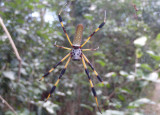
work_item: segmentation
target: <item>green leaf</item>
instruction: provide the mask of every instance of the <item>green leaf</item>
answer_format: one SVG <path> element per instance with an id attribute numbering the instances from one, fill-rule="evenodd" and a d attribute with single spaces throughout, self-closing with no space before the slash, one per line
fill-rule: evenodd
<path id="1" fill-rule="evenodd" d="M 109 78 L 110 77 L 116 77 L 118 75 L 114 72 L 110 72 L 106 74 L 105 77 Z"/>
<path id="2" fill-rule="evenodd" d="M 121 75 L 125 77 L 129 76 L 127 75 L 129 74 L 125 71 L 121 70 L 120 72 L 120 76 Z"/>
<path id="3" fill-rule="evenodd" d="M 38 8 L 40 9 L 44 7 L 44 5 L 38 4 L 37 7 Z"/>
<path id="4" fill-rule="evenodd" d="M 136 108 L 141 106 L 145 104 L 156 104 L 156 103 L 147 98 L 142 98 L 140 99 L 139 99 L 130 103 L 129 104 L 128 108 Z"/>
<path id="5" fill-rule="evenodd" d="M 43 90 L 46 90 L 47 89 L 45 84 L 42 84 L 38 86 Z"/>
<path id="6" fill-rule="evenodd" d="M 89 14 L 85 14 L 84 16 L 87 20 L 91 20 L 92 21 L 93 20 L 93 16 Z"/>
<path id="7" fill-rule="evenodd" d="M 154 60 L 159 61 L 160 61 L 160 56 L 156 55 L 153 51 L 147 51 L 147 52 Z"/>
<path id="8" fill-rule="evenodd" d="M 91 111 L 93 111 L 93 108 L 91 106 L 84 104 L 80 104 L 80 106 L 90 110 Z"/>
<path id="9" fill-rule="evenodd" d="M 141 64 L 141 67 L 147 70 L 152 71 L 152 68 L 147 64 Z"/>
<path id="10" fill-rule="evenodd" d="M 116 107 L 118 109 L 122 107 L 122 105 L 118 104 L 114 107 Z"/>
<path id="11" fill-rule="evenodd" d="M 24 22 L 24 20 L 22 19 L 17 19 L 16 21 L 20 23 L 21 24 L 25 23 Z"/>
<path id="12" fill-rule="evenodd" d="M 13 115 L 15 114 L 11 111 L 7 111 L 6 113 L 5 111 L 5 115 Z"/>
<path id="13" fill-rule="evenodd" d="M 158 40 L 160 40 L 160 33 L 159 33 L 156 38 Z"/>
<path id="14" fill-rule="evenodd" d="M 158 77 L 158 73 L 157 72 L 153 72 L 151 73 L 146 77 L 142 77 L 143 79 L 148 81 L 157 82 L 159 83 Z"/>
<path id="15" fill-rule="evenodd" d="M 119 94 L 118 97 L 121 101 L 125 101 L 125 99 L 123 95 Z"/>
<path id="16" fill-rule="evenodd" d="M 99 87 L 103 87 L 105 86 L 101 83 L 97 83 L 99 84 L 97 84 L 95 85 Z"/>
<path id="17" fill-rule="evenodd" d="M 98 63 L 103 67 L 107 64 L 103 61 L 98 59 L 98 60 L 95 61 Z"/>
<path id="18" fill-rule="evenodd" d="M 137 75 L 141 77 L 144 76 L 144 71 L 143 73 L 142 69 L 137 69 Z"/>
<path id="19" fill-rule="evenodd" d="M 109 87 L 110 89 L 111 85 L 109 83 L 106 85 L 108 89 Z"/>
<path id="20" fill-rule="evenodd" d="M 51 114 L 55 114 L 56 112 L 57 111 L 53 108 L 57 108 L 59 106 L 55 104 L 50 101 L 47 101 L 47 102 L 43 104 L 43 107 Z"/>
<path id="21" fill-rule="evenodd" d="M 34 2 L 39 2 L 39 0 L 34 0 Z"/>
<path id="22" fill-rule="evenodd" d="M 125 114 L 123 111 L 113 110 L 107 110 L 104 112 L 102 112 L 102 114 L 101 113 L 97 113 L 97 115 L 126 115 Z"/>
<path id="23" fill-rule="evenodd" d="M 137 48 L 139 49 L 136 49 L 136 56 L 137 58 L 141 58 L 143 55 L 143 51 L 142 53 L 141 49 Z"/>
<path id="24" fill-rule="evenodd" d="M 133 109 L 137 107 L 133 105 L 132 105 L 130 105 L 126 108 L 131 109 Z"/>
<path id="25" fill-rule="evenodd" d="M 101 52 L 96 52 L 92 55 L 97 56 L 105 57 L 105 54 Z"/>
<path id="26" fill-rule="evenodd" d="M 121 88 L 120 91 L 120 92 L 130 94 L 133 92 L 129 89 L 125 88 Z"/>

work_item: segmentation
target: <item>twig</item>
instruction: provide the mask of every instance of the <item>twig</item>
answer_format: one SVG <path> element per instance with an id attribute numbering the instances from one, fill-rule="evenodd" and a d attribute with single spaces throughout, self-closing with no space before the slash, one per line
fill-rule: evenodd
<path id="1" fill-rule="evenodd" d="M 154 71 L 153 72 L 159 73 L 160 72 L 160 68 Z"/>
<path id="2" fill-rule="evenodd" d="M 136 19 L 137 21 L 138 19 L 138 15 L 137 14 L 138 10 L 135 4 L 132 2 L 132 7 L 134 8 L 135 12 L 134 16 Z"/>
<path id="3" fill-rule="evenodd" d="M 16 115 L 18 115 L 11 105 L 9 105 L 7 101 L 4 99 L 3 98 L 0 94 L 0 99 L 2 100 L 2 104 L 3 103 Z"/>
<path id="4" fill-rule="evenodd" d="M 11 45 L 14 51 L 19 62 L 18 76 L 17 81 L 19 81 L 21 74 L 21 72 L 22 60 L 18 52 L 13 40 L 12 39 L 12 38 L 9 33 L 1 17 L 0 18 L 0 23 L 3 28 L 3 29 L 8 37 Z"/>

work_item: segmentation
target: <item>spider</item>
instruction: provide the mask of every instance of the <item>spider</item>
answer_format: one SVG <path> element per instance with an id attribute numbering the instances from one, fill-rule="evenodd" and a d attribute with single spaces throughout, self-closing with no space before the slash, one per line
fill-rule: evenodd
<path id="1" fill-rule="evenodd" d="M 74 61 L 78 61 L 82 60 L 83 65 L 85 70 L 85 72 L 87 75 L 90 83 L 91 89 L 95 99 L 97 107 L 100 113 L 101 113 L 99 106 L 95 89 L 90 76 L 86 65 L 86 61 L 87 63 L 91 68 L 95 74 L 98 80 L 104 85 L 103 81 L 90 62 L 87 58 L 82 52 L 83 51 L 94 51 L 98 49 L 99 48 L 93 49 L 82 49 L 82 48 L 91 38 L 97 31 L 105 25 L 106 17 L 106 11 L 105 13 L 104 20 L 94 32 L 89 36 L 85 42 L 81 45 L 83 30 L 83 26 L 82 24 L 78 24 L 76 28 L 75 37 L 74 35 L 73 43 L 71 42 L 69 37 L 66 31 L 62 20 L 61 13 L 63 8 L 62 8 L 59 13 L 58 17 L 61 24 L 63 30 L 68 40 L 68 41 L 72 47 L 72 48 L 65 47 L 57 45 L 56 46 L 56 41 L 54 45 L 56 47 L 72 51 L 68 54 L 55 65 L 46 73 L 44 74 L 40 80 L 40 81 L 50 74 L 55 68 L 65 60 L 68 58 L 67 62 L 66 62 L 65 66 L 62 70 L 60 74 L 58 79 L 50 91 L 46 99 L 46 101 L 48 100 L 51 95 L 55 90 L 60 80 L 65 72 L 68 65 L 71 59 Z"/>

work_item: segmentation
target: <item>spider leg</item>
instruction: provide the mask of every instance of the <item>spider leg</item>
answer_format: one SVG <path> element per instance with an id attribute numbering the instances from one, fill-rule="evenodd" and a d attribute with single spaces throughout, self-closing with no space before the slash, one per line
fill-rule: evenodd
<path id="1" fill-rule="evenodd" d="M 57 43 L 55 42 L 54 46 L 60 48 L 68 50 L 71 50 L 71 48 L 60 46 L 55 44 Z"/>
<path id="2" fill-rule="evenodd" d="M 59 61 L 55 66 L 54 64 L 54 67 L 50 69 L 47 73 L 44 74 L 40 80 L 40 81 L 50 74 L 58 65 L 62 63 L 65 59 L 71 55 L 70 53 L 68 54 L 61 60 L 60 59 L 60 63 Z"/>
<path id="3" fill-rule="evenodd" d="M 50 94 L 49 92 L 48 96 L 45 101 L 47 101 L 53 92 L 55 91 L 56 87 L 58 84 L 61 78 L 65 72 L 68 65 L 70 61 L 71 57 L 72 56 L 70 56 L 67 61 L 65 65 L 64 70 L 63 68 L 60 74 L 58 79 L 50 91 Z"/>
<path id="4" fill-rule="evenodd" d="M 82 49 L 82 51 L 95 51 L 100 48 L 98 47 L 94 49 Z"/>
<path id="5" fill-rule="evenodd" d="M 71 46 L 73 46 L 71 41 L 70 40 L 70 39 L 66 31 L 63 23 L 62 18 L 60 15 L 62 11 L 63 8 L 62 8 L 59 13 L 58 17 L 61 24 L 63 30 Z M 65 3 L 64 7 L 66 5 Z"/>
<path id="6" fill-rule="evenodd" d="M 80 47 L 83 47 L 91 38 L 98 30 L 104 26 L 106 19 L 106 12 L 105 10 L 105 15 L 104 20 L 99 26 L 87 39 Z"/>
<path id="7" fill-rule="evenodd" d="M 95 74 L 98 80 L 104 85 L 102 78 L 100 77 L 90 62 L 84 54 L 82 52 L 82 57 L 84 58 L 87 63 L 91 68 Z"/>
<path id="8" fill-rule="evenodd" d="M 89 72 L 87 68 L 86 64 L 83 57 L 82 58 L 82 62 L 85 69 L 85 71 L 88 77 L 91 87 L 92 92 L 94 96 L 97 106 L 98 109 L 101 114 L 101 110 L 100 110 L 97 98 L 96 92 L 94 88 L 94 86 L 92 82 L 91 78 L 89 74 Z"/>

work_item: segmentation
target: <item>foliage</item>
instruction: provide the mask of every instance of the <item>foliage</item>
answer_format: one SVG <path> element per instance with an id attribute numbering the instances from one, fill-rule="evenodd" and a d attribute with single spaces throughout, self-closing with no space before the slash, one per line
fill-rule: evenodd
<path id="1" fill-rule="evenodd" d="M 107 10 L 107 20 L 105 25 L 99 32 L 98 31 L 84 48 L 94 48 L 98 46 L 100 47 L 98 51 L 85 53 L 91 61 L 100 75 L 104 79 L 105 86 L 101 85 L 96 78 L 93 72 L 90 72 L 93 79 L 102 111 L 104 115 L 117 114 L 117 115 L 131 113 L 136 113 L 143 114 L 144 112 L 139 108 L 146 103 L 153 104 L 155 103 L 145 97 L 146 93 L 143 89 L 148 89 L 151 83 L 156 83 L 159 75 L 157 70 L 159 69 L 160 55 L 159 49 L 160 39 L 160 20 L 160 16 L 157 11 L 160 11 L 160 3 L 156 0 L 133 0 L 133 4 L 135 4 L 138 10 L 137 14 L 138 19 L 135 18 L 135 10 L 130 0 L 84 0 L 72 0 L 70 6 L 65 8 L 62 17 L 67 31 L 72 41 L 74 36 L 76 25 L 82 22 L 85 28 L 83 34 L 83 41 L 85 41 L 92 31 L 97 28 L 104 18 L 104 10 Z M 36 115 L 34 114 L 43 115 L 47 114 L 62 115 L 80 115 L 84 114 L 99 115 L 97 111 L 94 99 L 91 93 L 90 87 L 81 62 L 71 62 L 55 93 L 47 103 L 43 102 L 42 100 L 53 85 L 63 66 L 61 65 L 42 82 L 38 82 L 42 75 L 67 54 L 68 51 L 64 51 L 63 49 L 56 49 L 53 44 L 56 40 L 58 45 L 70 47 L 59 23 L 57 16 L 58 13 L 65 3 L 65 1 L 59 0 L 6 0 L 0 2 L 0 14 L 13 38 L 23 61 L 22 63 L 21 78 L 19 82 L 16 81 L 18 68 L 18 62 L 15 55 L 3 30 L 0 27 L 0 93 L 13 107 L 19 115 Z M 0 114 L 12 115 L 13 113 L 0 102 Z"/>

